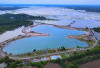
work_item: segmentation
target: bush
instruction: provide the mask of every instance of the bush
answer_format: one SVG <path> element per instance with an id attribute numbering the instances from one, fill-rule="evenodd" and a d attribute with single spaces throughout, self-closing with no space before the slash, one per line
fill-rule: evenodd
<path id="1" fill-rule="evenodd" d="M 94 28 L 92 29 L 96 32 L 100 32 L 100 27 L 96 28 Z"/>
<path id="2" fill-rule="evenodd" d="M 91 56 L 86 58 L 82 58 L 78 60 L 72 62 L 74 62 L 78 64 L 83 64 L 90 61 L 98 59 L 100 59 L 100 54 L 93 56 Z"/>
<path id="3" fill-rule="evenodd" d="M 93 48 L 95 49 L 88 50 L 80 53 L 76 53 L 66 59 L 69 61 L 72 61 L 80 59 L 86 56 L 98 54 L 100 54 L 100 48 L 98 47 Z"/>
<path id="4" fill-rule="evenodd" d="M 6 68 L 17 68 L 17 67 L 16 63 L 13 63 L 11 64 Z"/>
<path id="5" fill-rule="evenodd" d="M 32 66 L 37 66 L 39 68 L 43 68 L 43 64 L 39 63 L 33 63 Z"/>
<path id="6" fill-rule="evenodd" d="M 80 68 L 80 66 L 76 63 L 74 62 L 70 64 L 70 68 Z"/>
<path id="7" fill-rule="evenodd" d="M 44 65 L 48 62 L 46 61 L 45 61 L 40 62 Z"/>

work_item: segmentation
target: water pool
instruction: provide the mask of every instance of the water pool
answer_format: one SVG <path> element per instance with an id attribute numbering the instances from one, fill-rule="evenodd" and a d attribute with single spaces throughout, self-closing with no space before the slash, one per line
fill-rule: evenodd
<path id="1" fill-rule="evenodd" d="M 36 32 L 42 33 L 51 34 L 50 36 L 33 37 L 26 38 L 18 40 L 15 41 L 11 43 L 5 47 L 4 47 L 3 51 L 9 53 L 7 54 L 11 53 L 15 55 L 18 54 L 23 54 L 28 52 L 32 52 L 34 49 L 39 50 L 50 49 L 61 48 L 59 47 L 64 46 L 68 48 L 73 48 L 77 47 L 77 45 L 81 47 L 88 47 L 88 44 L 87 43 L 76 39 L 68 38 L 65 36 L 73 35 L 71 36 L 76 35 L 81 35 L 87 32 L 85 31 L 74 30 L 66 29 L 58 28 L 51 25 L 39 25 L 31 29 L 32 30 Z"/>

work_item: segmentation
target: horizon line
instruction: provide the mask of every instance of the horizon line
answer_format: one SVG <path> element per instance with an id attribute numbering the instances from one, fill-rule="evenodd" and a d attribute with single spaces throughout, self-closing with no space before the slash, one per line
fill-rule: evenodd
<path id="1" fill-rule="evenodd" d="M 61 6 L 66 5 L 83 5 L 86 6 L 84 5 L 90 6 L 88 5 L 93 6 L 91 5 L 96 6 L 100 6 L 99 4 L 95 5 L 97 4 L 0 4 L 0 6 L 3 5 L 1 6 L 6 5 L 10 5 L 8 6 L 13 5 L 63 5 Z"/>

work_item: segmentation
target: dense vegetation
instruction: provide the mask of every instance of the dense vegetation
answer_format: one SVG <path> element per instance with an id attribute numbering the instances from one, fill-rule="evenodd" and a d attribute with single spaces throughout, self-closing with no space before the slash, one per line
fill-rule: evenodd
<path id="1" fill-rule="evenodd" d="M 92 29 L 96 32 L 99 32 L 100 34 L 100 27 L 96 28 L 94 28 Z"/>
<path id="2" fill-rule="evenodd" d="M 84 52 L 80 53 L 74 53 L 74 55 L 73 55 L 66 59 L 69 61 L 72 61 L 80 59 L 85 57 L 88 56 L 96 54 L 100 54 L 100 48 L 98 47 L 93 48 L 95 49 L 88 50 Z"/>
<path id="3" fill-rule="evenodd" d="M 100 47 L 95 47 L 94 49 L 88 50 L 84 52 L 76 53 L 75 53 L 71 56 L 67 58 L 67 61 L 72 62 L 70 64 L 70 68 L 77 68 L 75 67 L 80 68 L 80 66 L 79 65 L 93 60 L 100 59 Z"/>
<path id="4" fill-rule="evenodd" d="M 21 66 L 22 65 L 22 61 L 9 59 L 9 57 L 8 56 L 4 57 L 6 58 L 0 59 L 0 64 L 3 63 L 7 64 L 7 68 L 17 68 L 17 66 Z"/>
<path id="5" fill-rule="evenodd" d="M 48 61 L 43 61 L 39 63 L 34 63 L 28 62 L 30 63 L 25 64 L 25 66 L 37 66 L 39 68 L 44 68 L 44 64 L 45 65 L 48 63 L 56 63 L 60 65 L 61 66 L 63 67 L 61 68 L 81 68 L 80 65 L 81 64 L 88 62 L 93 60 L 100 59 L 100 47 L 98 46 L 93 49 L 82 52 L 75 53 L 69 57 L 67 57 L 64 59 L 60 59 Z M 7 68 L 15 68 L 19 66 L 24 66 L 23 62 L 21 61 L 19 61 L 15 60 L 17 61 L 9 59 L 9 57 L 5 57 L 4 59 L 0 59 L 0 63 L 3 63 L 4 62 L 8 65 Z M 69 62 L 69 66 L 67 63 L 65 62 Z"/>
<path id="6" fill-rule="evenodd" d="M 24 14 L 2 14 L 4 15 L 0 15 L 0 33 L 2 33 L 9 30 L 12 30 L 19 27 L 24 26 L 32 25 L 34 23 L 30 20 L 46 20 L 47 18 L 40 16 L 32 16 Z"/>

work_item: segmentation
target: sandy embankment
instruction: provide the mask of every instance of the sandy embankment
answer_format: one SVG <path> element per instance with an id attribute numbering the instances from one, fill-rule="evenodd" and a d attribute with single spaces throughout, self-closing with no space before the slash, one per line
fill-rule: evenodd
<path id="1" fill-rule="evenodd" d="M 26 30 L 36 27 L 34 26 L 43 25 L 51 25 L 58 28 L 67 29 L 76 30 L 80 30 L 75 28 L 70 27 L 57 25 L 47 24 L 39 24 L 37 25 L 33 25 L 26 27 L 23 29 L 22 30 L 23 34 L 24 32 L 26 36 L 50 36 L 50 34 L 39 33 L 34 31 L 29 31 L 29 32 Z"/>
<path id="2" fill-rule="evenodd" d="M 71 27 L 66 26 L 54 25 L 52 26 L 64 29 L 68 29 L 75 30 L 79 30 L 79 29 Z"/>
<path id="3" fill-rule="evenodd" d="M 31 36 L 29 37 L 33 36 L 31 37 L 38 36 L 50 36 L 50 34 L 39 33 L 34 31 L 28 31 L 30 32 L 26 31 L 31 28 L 35 28 L 34 27 L 39 25 L 31 25 L 31 26 L 26 27 L 23 29 L 22 30 L 23 33 L 25 33 L 25 36 Z M 40 25 L 44 25 L 45 24 L 40 24 Z"/>
<path id="4" fill-rule="evenodd" d="M 72 36 L 67 36 L 67 38 L 83 38 L 89 35 L 90 34 L 82 34 L 84 35 Z"/>

